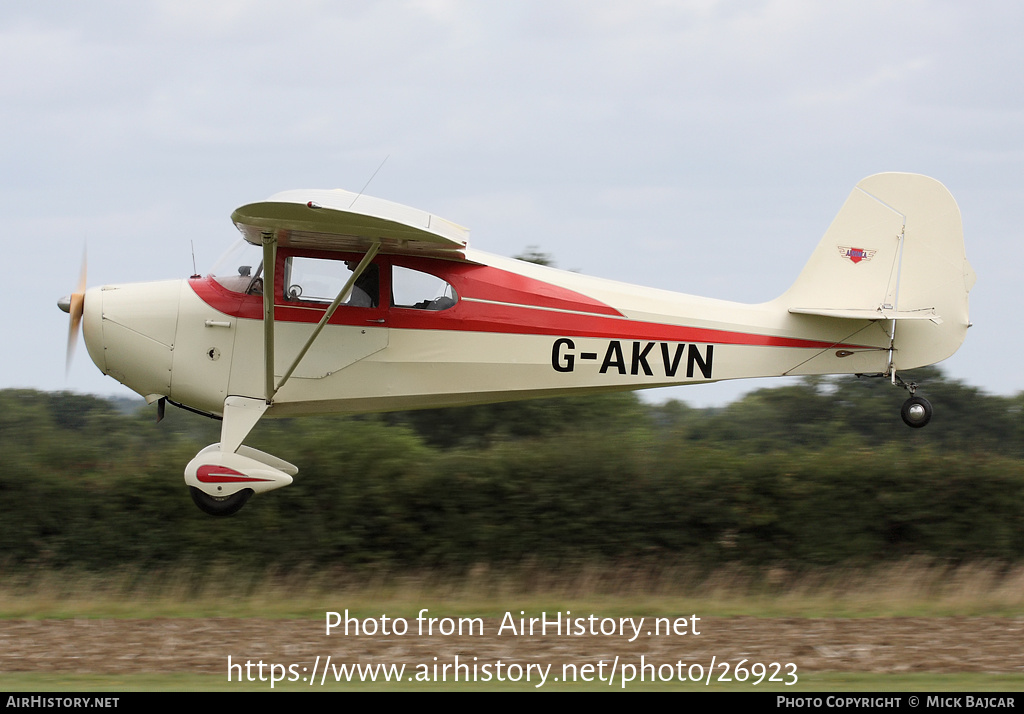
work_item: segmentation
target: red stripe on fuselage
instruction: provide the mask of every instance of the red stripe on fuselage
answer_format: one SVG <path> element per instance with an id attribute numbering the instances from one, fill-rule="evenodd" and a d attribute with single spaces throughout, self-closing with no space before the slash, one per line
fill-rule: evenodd
<path id="1" fill-rule="evenodd" d="M 419 329 L 452 330 L 491 333 L 603 338 L 627 340 L 826 349 L 833 348 L 862 349 L 866 346 L 720 330 L 590 315 L 573 314 L 486 303 L 472 303 L 472 315 L 456 318 L 440 313 L 426 313 L 422 311 L 391 309 L 387 324 L 394 329 Z"/>
<path id="2" fill-rule="evenodd" d="M 436 272 L 437 262 L 421 261 L 419 265 L 402 260 L 401 265 L 432 273 L 452 283 L 460 297 L 468 297 L 502 303 L 567 311 L 622 317 L 622 313 L 613 307 L 580 293 L 563 287 L 494 267 L 474 264 L 452 264 L 442 272 Z"/>
<path id="3" fill-rule="evenodd" d="M 628 340 L 807 348 L 812 349 L 864 349 L 868 346 L 631 320 L 612 307 L 574 291 L 493 267 L 402 256 L 386 256 L 380 263 L 382 295 L 390 294 L 389 262 L 430 273 L 451 283 L 460 299 L 454 307 L 441 311 L 432 311 L 393 307 L 363 308 L 342 305 L 332 317 L 329 324 L 361 326 L 376 322 L 394 329 L 421 329 L 487 333 L 606 338 Z M 227 290 L 211 277 L 188 281 L 196 294 L 211 307 L 238 318 L 260 320 L 263 314 L 262 295 L 244 295 Z M 325 307 L 314 303 L 285 303 L 280 298 L 275 306 L 275 321 L 317 323 L 324 314 Z"/>

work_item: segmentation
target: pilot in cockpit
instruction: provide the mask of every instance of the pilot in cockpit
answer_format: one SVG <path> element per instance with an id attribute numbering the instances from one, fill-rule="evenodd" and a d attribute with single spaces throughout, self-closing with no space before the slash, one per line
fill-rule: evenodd
<path id="1" fill-rule="evenodd" d="M 379 273 L 377 265 L 371 263 L 357 279 L 349 297 L 345 304 L 350 306 L 363 307 L 376 307 L 378 303 L 379 291 Z M 348 269 L 354 272 L 358 266 L 358 261 L 344 261 Z"/>

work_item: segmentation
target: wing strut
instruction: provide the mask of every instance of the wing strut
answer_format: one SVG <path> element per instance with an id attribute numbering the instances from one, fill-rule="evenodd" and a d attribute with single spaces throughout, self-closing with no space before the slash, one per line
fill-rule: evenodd
<path id="1" fill-rule="evenodd" d="M 321 332 L 341 304 L 343 299 L 353 287 L 358 279 L 365 271 L 381 247 L 380 241 L 375 241 L 369 247 L 366 253 L 325 313 L 288 369 L 277 386 L 274 393 L 284 386 Z"/>
<path id="2" fill-rule="evenodd" d="M 263 300 L 264 304 L 264 346 L 265 368 L 265 398 L 267 405 L 271 404 L 276 390 L 274 386 L 274 318 L 276 252 L 277 244 L 276 237 L 272 231 L 265 231 L 261 233 L 263 252 L 264 280 Z"/>

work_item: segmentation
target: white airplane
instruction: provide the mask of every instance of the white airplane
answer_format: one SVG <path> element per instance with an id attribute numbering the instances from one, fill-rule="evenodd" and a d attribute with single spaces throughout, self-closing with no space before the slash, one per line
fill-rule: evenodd
<path id="1" fill-rule="evenodd" d="M 792 287 L 777 299 L 761 304 L 742 304 L 619 283 L 482 253 L 468 247 L 468 229 L 423 211 L 340 190 L 292 190 L 237 209 L 231 217 L 243 238 L 210 275 L 158 282 L 84 287 L 58 303 L 71 314 L 69 356 L 81 321 L 89 354 L 100 370 L 164 409 L 165 402 L 222 419 L 220 442 L 205 447 L 187 466 L 184 478 L 198 507 L 214 516 L 234 514 L 253 495 L 288 485 L 299 469 L 285 461 L 242 444 L 261 417 L 404 410 L 772 376 L 836 374 L 881 374 L 910 391 L 901 416 L 910 427 L 925 426 L 933 410 L 897 372 L 942 361 L 959 349 L 969 325 L 967 297 L 976 277 L 965 256 L 959 208 L 946 188 L 930 177 L 888 172 L 866 178 L 855 187 Z"/>

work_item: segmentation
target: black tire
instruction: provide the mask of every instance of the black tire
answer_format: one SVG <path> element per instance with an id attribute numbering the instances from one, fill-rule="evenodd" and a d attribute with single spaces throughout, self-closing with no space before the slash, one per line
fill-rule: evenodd
<path id="1" fill-rule="evenodd" d="M 219 497 L 210 496 L 198 488 L 190 486 L 190 493 L 193 501 L 198 508 L 208 515 L 224 517 L 234 515 L 245 505 L 254 492 L 252 489 L 244 489 L 229 496 Z"/>
<path id="2" fill-rule="evenodd" d="M 928 424 L 932 416 L 932 406 L 926 399 L 915 396 L 907 399 L 904 403 L 901 409 L 901 417 L 906 425 L 913 428 L 921 428 Z"/>

